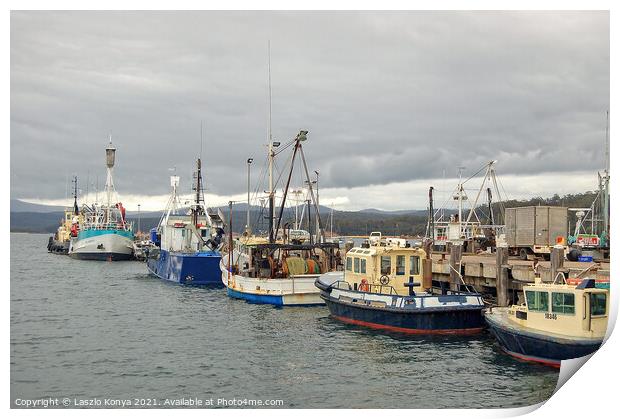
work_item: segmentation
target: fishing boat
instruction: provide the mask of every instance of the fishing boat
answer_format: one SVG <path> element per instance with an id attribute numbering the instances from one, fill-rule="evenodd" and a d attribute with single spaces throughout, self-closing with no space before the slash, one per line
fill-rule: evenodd
<path id="1" fill-rule="evenodd" d="M 288 164 L 290 169 L 285 186 L 277 220 L 275 216 L 275 190 L 273 180 L 273 168 L 274 148 L 279 147 L 281 143 L 270 141 L 268 157 L 269 167 L 269 213 L 267 217 L 269 221 L 268 236 L 256 236 L 251 234 L 249 226 L 249 211 L 246 229 L 243 235 L 233 240 L 232 231 L 229 232 L 228 246 L 220 264 L 221 278 L 230 297 L 245 300 L 252 303 L 272 304 L 277 306 L 306 305 L 324 305 L 314 281 L 322 274 L 336 269 L 338 247 L 336 243 L 325 242 L 320 218 L 314 192 L 310 181 L 303 151 L 302 144 L 307 138 L 307 131 L 300 131 L 296 138 L 281 148 L 280 152 L 287 147 L 293 147 L 292 158 Z M 311 199 L 316 211 L 317 233 L 306 236 L 297 228 L 293 229 L 287 228 L 288 223 L 282 224 L 284 210 L 295 162 L 297 156 L 301 157 Z M 308 224 L 314 218 L 308 212 Z M 248 212 L 251 205 L 248 201 Z M 230 212 L 232 218 L 232 202 Z"/>
<path id="2" fill-rule="evenodd" d="M 149 249 L 146 260 L 149 273 L 159 278 L 185 285 L 221 287 L 220 272 L 220 263 L 221 257 L 220 250 L 224 233 L 224 221 L 220 210 L 214 211 L 205 206 L 201 169 L 201 158 L 196 161 L 197 169 L 195 173 L 194 200 L 190 208 L 183 213 L 179 213 L 179 201 L 177 193 L 179 182 L 179 176 L 171 176 L 172 193 L 161 219 L 157 228 L 151 230 L 151 240 L 157 247 Z"/>
<path id="3" fill-rule="evenodd" d="M 49 237 L 47 248 L 49 253 L 68 255 L 71 238 L 77 236 L 79 228 L 81 216 L 77 202 L 77 176 L 74 176 L 72 181 L 74 184 L 74 191 L 73 196 L 74 200 L 73 207 L 65 209 L 60 225 L 54 235 Z"/>
<path id="4" fill-rule="evenodd" d="M 134 237 L 131 223 L 126 220 L 126 212 L 121 202 L 113 203 L 112 198 L 115 192 L 112 173 L 115 161 L 115 155 L 116 149 L 110 140 L 109 144 L 106 150 L 106 157 L 107 175 L 106 188 L 107 202 L 103 206 L 97 203 L 90 205 L 84 204 L 81 209 L 83 220 L 75 237 L 71 239 L 68 252 L 69 256 L 77 259 L 114 261 L 131 259 L 133 254 L 133 243 Z"/>
<path id="5" fill-rule="evenodd" d="M 345 323 L 376 329 L 411 334 L 471 334 L 480 332 L 484 325 L 483 313 L 484 305 L 481 295 L 476 292 L 443 290 L 441 295 L 432 294 L 431 262 L 429 253 L 421 247 L 413 247 L 399 240 L 375 236 L 370 240 L 366 240 L 361 246 L 352 248 L 346 255 L 345 271 L 323 274 L 316 280 L 316 285 L 321 291 L 320 296 L 326 303 L 332 317 Z"/>
<path id="6" fill-rule="evenodd" d="M 489 309 L 484 315 L 490 329 L 502 350 L 513 357 L 528 361 L 532 361 L 559 368 L 562 360 L 583 357 L 596 351 L 602 344 L 607 328 L 609 313 L 609 289 L 596 288 L 596 281 L 592 279 L 583 279 L 577 286 L 566 283 L 542 283 L 538 277 L 534 284 L 524 285 L 525 302 L 521 305 Z"/>

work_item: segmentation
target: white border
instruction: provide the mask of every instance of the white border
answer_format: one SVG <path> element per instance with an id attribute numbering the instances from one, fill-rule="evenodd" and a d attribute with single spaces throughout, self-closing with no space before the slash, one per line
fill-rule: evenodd
<path id="1" fill-rule="evenodd" d="M 40 1 L 8 1 L 4 16 L 5 27 L 2 45 L 4 58 L 10 57 L 10 9 L 21 10 L 54 9 L 66 10 L 75 9 L 86 10 L 109 9 L 188 10 L 204 9 L 223 10 L 272 10 L 277 9 L 300 10 L 335 10 L 342 9 L 389 10 L 496 10 L 500 9 L 521 10 L 610 10 L 610 27 L 611 45 L 617 45 L 617 6 L 611 1 L 488 1 L 411 1 L 385 0 L 373 2 L 361 0 L 353 2 L 317 0 L 313 1 L 266 1 L 258 2 L 246 1 L 210 2 L 194 0 L 179 0 L 172 2 L 157 0 L 148 1 L 111 0 L 104 2 L 58 1 L 54 2 Z M 420 416 L 472 418 L 513 416 L 523 414 L 533 410 L 531 417 L 563 416 L 568 417 L 605 417 L 615 404 L 618 369 L 615 355 L 619 347 L 617 333 L 611 335 L 603 347 L 546 403 L 540 409 L 530 408 L 495 410 L 419 410 L 412 412 L 401 410 L 387 412 L 338 410 L 330 413 L 367 417 L 378 414 L 402 417 L 413 415 Z M 112 412 L 93 410 L 86 411 L 48 410 L 10 410 L 10 416 L 25 417 L 47 415 L 54 417 L 107 417 Z M 253 410 L 250 414 L 254 417 L 283 417 L 293 415 L 309 416 L 324 412 L 275 410 Z M 230 417 L 249 413 L 236 410 L 205 411 L 201 410 L 183 410 L 182 415 L 201 417 L 208 415 Z M 116 410 L 112 414 L 122 417 L 147 416 L 164 417 L 181 412 L 155 411 L 151 410 L 125 411 Z M 6 340 L 2 350 L 5 361 L 2 366 L 5 379 L 1 388 L 7 396 L 10 392 L 9 346 Z M 3 70 L 5 83 L 4 114 L 10 115 L 10 66 L 7 58 Z M 611 77 L 611 128 L 616 126 L 618 112 L 616 106 L 616 82 Z M 6 260 L 10 256 L 8 222 L 3 222 L 5 236 L 0 249 Z M 9 206 L 10 184 L 6 182 L 2 185 L 5 220 L 9 218 L 8 210 Z M 1 154 L 4 179 L 10 178 L 10 152 Z M 8 304 L 4 308 L 5 321 L 2 328 L 3 336 L 8 337 L 10 332 L 10 308 Z M 4 289 L 5 298 L 10 298 L 9 281 L 9 264 L 5 262 Z M 5 117 L 2 122 L 5 134 L 2 145 L 9 145 L 10 131 L 9 118 Z M 610 76 L 618 74 L 617 55 L 612 47 Z M 616 314 L 619 300 L 612 284 L 612 309 Z M 612 167 L 617 154 L 613 141 L 611 141 Z M 612 196 L 618 196 L 619 189 L 611 182 Z M 618 229 L 612 224 L 612 237 L 617 237 Z M 616 272 L 617 264 L 615 258 L 612 262 L 612 271 Z M 5 406 L 10 405 L 5 398 Z"/>

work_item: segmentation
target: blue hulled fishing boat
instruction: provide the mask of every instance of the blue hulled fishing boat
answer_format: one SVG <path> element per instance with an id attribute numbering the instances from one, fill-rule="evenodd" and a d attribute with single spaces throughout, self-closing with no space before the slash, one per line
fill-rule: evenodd
<path id="1" fill-rule="evenodd" d="M 223 285 L 220 278 L 220 262 L 221 258 L 220 249 L 224 232 L 224 224 L 222 215 L 219 210 L 214 211 L 205 207 L 201 173 L 201 160 L 198 159 L 195 175 L 194 196 L 193 204 L 183 214 L 179 213 L 180 205 L 177 193 L 179 182 L 179 176 L 171 176 L 172 193 L 161 219 L 156 229 L 151 230 L 151 239 L 157 247 L 149 250 L 146 260 L 149 273 L 162 279 L 185 285 L 206 286 L 215 286 L 219 287 Z"/>

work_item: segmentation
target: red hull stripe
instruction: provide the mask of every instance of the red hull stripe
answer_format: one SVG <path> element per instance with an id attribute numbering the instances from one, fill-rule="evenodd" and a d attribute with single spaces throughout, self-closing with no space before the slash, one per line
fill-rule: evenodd
<path id="1" fill-rule="evenodd" d="M 557 368 L 561 368 L 561 361 L 556 361 L 554 360 L 525 355 L 506 350 L 506 349 L 502 348 L 506 353 L 514 357 L 525 361 L 532 362 L 540 363 L 549 366 Z"/>
<path id="2" fill-rule="evenodd" d="M 415 329 L 392 326 L 368 322 L 363 321 L 340 316 L 333 315 L 334 318 L 345 323 L 368 327 L 371 328 L 411 334 L 446 334 L 450 335 L 459 334 L 459 335 L 474 334 L 481 332 L 484 328 L 452 329 Z"/>

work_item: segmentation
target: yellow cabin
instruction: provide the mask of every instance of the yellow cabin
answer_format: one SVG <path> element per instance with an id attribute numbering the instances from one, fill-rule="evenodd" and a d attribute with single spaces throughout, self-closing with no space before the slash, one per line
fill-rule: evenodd
<path id="1" fill-rule="evenodd" d="M 511 321 L 521 326 L 546 332 L 576 337 L 603 337 L 606 332 L 609 314 L 608 290 L 594 287 L 585 287 L 563 284 L 538 283 L 524 287 L 525 305 L 514 305 L 507 311 Z"/>
<path id="2" fill-rule="evenodd" d="M 423 261 L 426 257 L 426 253 L 423 249 L 415 247 L 406 247 L 398 241 L 393 242 L 379 241 L 372 244 L 367 244 L 353 248 L 346 254 L 345 269 L 345 281 L 352 285 L 354 290 L 358 290 L 384 294 L 410 295 L 424 291 L 423 282 Z"/>

